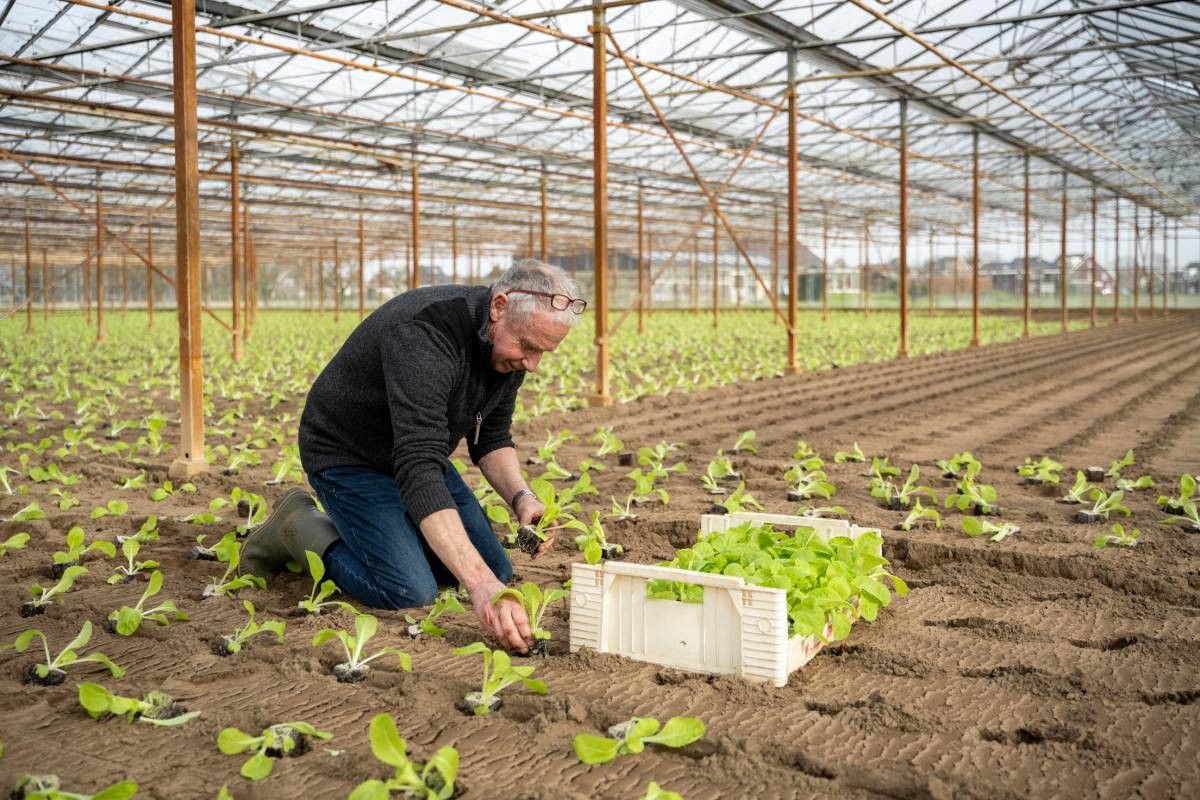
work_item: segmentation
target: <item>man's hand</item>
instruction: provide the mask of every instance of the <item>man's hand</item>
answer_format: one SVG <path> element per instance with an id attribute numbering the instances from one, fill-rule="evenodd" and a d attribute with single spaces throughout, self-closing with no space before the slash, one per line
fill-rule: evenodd
<path id="1" fill-rule="evenodd" d="M 483 628 L 505 648 L 525 653 L 534 638 L 525 612 L 520 603 L 509 597 L 503 598 L 498 603 L 492 604 L 492 598 L 506 587 L 495 579 L 489 582 L 483 582 L 469 589 L 473 609 Z"/>
<path id="2" fill-rule="evenodd" d="M 521 496 L 518 501 L 516 511 L 519 525 L 533 525 L 540 521 L 546 510 L 545 505 L 535 497 L 527 494 Z M 537 558 L 550 550 L 555 540 L 554 531 L 546 532 L 546 539 L 538 547 L 532 557 Z"/>

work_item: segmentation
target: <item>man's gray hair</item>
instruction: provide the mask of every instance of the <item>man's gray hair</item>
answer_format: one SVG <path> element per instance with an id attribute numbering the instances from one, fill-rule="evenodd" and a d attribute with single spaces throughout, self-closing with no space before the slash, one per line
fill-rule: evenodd
<path id="1" fill-rule="evenodd" d="M 566 295 L 570 298 L 579 298 L 578 285 L 561 268 L 531 258 L 521 260 L 505 271 L 491 287 L 492 295 L 520 290 Z M 521 323 L 526 321 L 536 312 L 543 312 L 559 323 L 570 326 L 576 322 L 579 316 L 569 309 L 557 310 L 552 307 L 550 298 L 521 293 L 508 295 L 508 309 L 515 322 Z"/>

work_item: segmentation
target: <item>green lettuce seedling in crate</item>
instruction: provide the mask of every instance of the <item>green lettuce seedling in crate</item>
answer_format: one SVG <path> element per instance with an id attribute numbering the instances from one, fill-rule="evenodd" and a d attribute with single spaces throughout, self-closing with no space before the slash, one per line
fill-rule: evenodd
<path id="1" fill-rule="evenodd" d="M 573 741 L 573 748 L 580 761 L 590 765 L 606 763 L 613 760 L 619 755 L 641 754 L 647 744 L 658 744 L 666 747 L 681 748 L 701 739 L 705 732 L 704 722 L 695 717 L 674 717 L 662 725 L 656 719 L 647 717 L 635 717 L 627 721 L 609 728 L 607 738 L 586 733 L 576 735 Z"/>
<path id="2" fill-rule="evenodd" d="M 92 633 L 92 623 L 85 620 L 79 633 L 57 656 L 51 656 L 47 637 L 39 629 L 29 629 L 20 633 L 12 644 L 3 646 L 0 650 L 11 648 L 20 653 L 26 652 L 35 637 L 42 641 L 45 658 L 45 663 L 32 664 L 27 668 L 25 676 L 27 681 L 44 685 L 59 685 L 65 680 L 67 667 L 77 664 L 90 663 L 97 663 L 107 668 L 113 678 L 121 678 L 126 671 L 98 650 L 82 656 L 78 653 L 90 640 Z"/>
<path id="3" fill-rule="evenodd" d="M 306 722 L 286 722 L 270 726 L 257 736 L 250 735 L 234 727 L 225 728 L 219 733 L 217 742 L 219 751 L 227 755 L 235 755 L 247 752 L 253 752 L 252 756 L 243 763 L 240 770 L 242 776 L 253 781 L 261 780 L 272 774 L 275 758 L 300 756 L 308 750 L 308 737 L 324 740 L 330 740 L 334 734 L 318 730 Z"/>
<path id="4" fill-rule="evenodd" d="M 385 712 L 373 717 L 369 727 L 369 736 L 372 752 L 377 759 L 395 770 L 393 776 L 385 780 L 369 780 L 359 784 L 350 794 L 349 800 L 389 800 L 392 792 L 401 792 L 402 796 L 424 800 L 447 800 L 454 796 L 459 760 L 457 749 L 447 746 L 442 747 L 424 764 L 411 760 L 407 753 L 407 743 L 399 735 L 392 717 Z"/>
<path id="5" fill-rule="evenodd" d="M 94 683 L 82 682 L 78 686 L 79 703 L 94 720 L 106 714 L 125 717 L 127 722 L 137 721 L 161 727 L 174 727 L 184 724 L 200 715 L 200 711 L 188 711 L 177 705 L 165 692 L 151 691 L 140 699 L 115 695 L 104 687 Z"/>
<path id="6" fill-rule="evenodd" d="M 531 677 L 535 669 L 533 666 L 514 666 L 509 655 L 503 650 L 491 650 L 482 642 L 476 642 L 469 645 L 455 649 L 451 652 L 457 656 L 467 656 L 481 654 L 483 658 L 483 678 L 480 691 L 467 693 L 459 707 L 466 713 L 477 715 L 485 715 L 498 710 L 503 703 L 498 693 L 507 687 L 519 682 L 536 694 L 543 695 L 547 694 L 547 687 L 544 681 Z"/>

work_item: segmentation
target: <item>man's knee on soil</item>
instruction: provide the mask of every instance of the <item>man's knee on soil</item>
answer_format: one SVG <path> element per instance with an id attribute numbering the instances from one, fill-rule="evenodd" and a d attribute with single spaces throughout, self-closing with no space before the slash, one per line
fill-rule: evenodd
<path id="1" fill-rule="evenodd" d="M 435 602 L 440 590 L 431 575 L 428 581 L 422 581 L 416 584 L 381 586 L 380 599 L 386 604 L 385 609 L 392 610 L 430 606 Z"/>

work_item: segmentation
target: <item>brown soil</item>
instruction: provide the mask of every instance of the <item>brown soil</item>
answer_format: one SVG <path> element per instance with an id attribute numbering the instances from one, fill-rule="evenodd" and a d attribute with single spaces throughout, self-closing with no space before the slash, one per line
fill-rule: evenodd
<path id="1" fill-rule="evenodd" d="M 56 772 L 80 792 L 131 776 L 151 798 L 211 798 L 226 781 L 236 798 L 344 798 L 358 782 L 388 772 L 369 752 L 366 726 L 374 713 L 389 711 L 418 759 L 449 743 L 459 749 L 464 798 L 635 798 L 654 780 L 690 799 L 818 797 L 1199 797 L 1200 788 L 1200 536 L 1157 524 L 1156 489 L 1127 498 L 1143 537 L 1137 548 L 1094 550 L 1089 542 L 1104 526 L 1072 523 L 1074 509 L 1055 502 L 1061 489 L 1021 485 L 1012 467 L 1028 455 L 1048 454 L 1073 469 L 1108 462 L 1134 447 L 1138 462 L 1128 475 L 1152 474 L 1158 488 L 1175 488 L 1181 471 L 1200 472 L 1200 328 L 1194 315 L 1119 327 L 662 398 L 544 418 L 516 432 L 524 450 L 564 426 L 583 438 L 598 424 L 612 425 L 628 447 L 678 441 L 692 474 L 670 478 L 670 506 L 642 508 L 637 522 L 608 525 L 609 539 L 627 545 L 633 562 L 658 562 L 694 540 L 698 517 L 712 502 L 696 478 L 719 447 L 730 448 L 740 430 L 756 429 L 759 455 L 737 455 L 735 465 L 768 512 L 792 513 L 781 477 L 799 437 L 818 450 L 853 520 L 885 528 L 888 555 L 913 592 L 821 653 L 782 689 L 664 669 L 595 653 L 568 654 L 565 604 L 548 613 L 552 656 L 531 661 L 551 688 L 547 698 L 510 687 L 501 713 L 467 718 L 454 705 L 477 681 L 479 660 L 453 657 L 450 648 L 479 638 L 473 615 L 442 617 L 448 640 L 407 638 L 401 614 L 381 611 L 380 644 L 395 644 L 413 655 L 412 675 L 380 659 L 362 685 L 339 685 L 329 672 L 340 651 L 307 646 L 316 629 L 350 622 L 343 611 L 313 620 L 286 617 L 308 582 L 288 574 L 249 594 L 263 618 L 287 619 L 286 645 L 257 637 L 238 655 L 222 659 L 209 652 L 213 637 L 232 632 L 245 616 L 236 600 L 198 598 L 202 585 L 222 566 L 186 559 L 196 533 L 219 531 L 168 521 L 140 557 L 161 560 L 167 579 L 162 597 L 177 600 L 193 620 L 163 628 L 150 623 L 128 640 L 103 630 L 106 612 L 137 599 L 144 585 L 106 586 L 112 564 L 86 560 L 93 572 L 43 616 L 24 621 L 15 613 L 29 583 L 48 579 L 49 555 L 74 523 L 97 535 L 132 532 L 147 514 L 181 517 L 237 484 L 276 497 L 283 487 L 266 487 L 268 464 L 235 477 L 204 476 L 198 494 L 152 503 L 132 491 L 130 519 L 89 521 L 86 511 L 114 495 L 113 479 L 130 471 L 102 459 L 59 461 L 65 472 L 88 475 L 74 490 L 84 505 L 41 522 L 0 525 L 0 539 L 26 529 L 35 541 L 0 560 L 0 642 L 35 623 L 59 649 L 88 618 L 97 629 L 92 643 L 129 670 L 121 682 L 83 666 L 58 687 L 28 687 L 21 680 L 32 655 L 0 655 L 0 792 L 24 772 Z M 905 468 L 914 461 L 941 497 L 951 486 L 931 464 L 962 449 L 974 451 L 1018 534 L 997 545 L 962 535 L 957 512 L 945 514 L 945 528 L 905 534 L 889 530 L 903 516 L 871 500 L 861 464 L 832 464 L 831 454 L 855 442 Z M 583 767 L 571 753 L 571 737 L 639 715 L 666 716 L 696 714 L 709 726 L 704 740 L 681 751 L 652 750 L 603 766 Z M 278 762 L 270 779 L 254 785 L 236 775 L 242 759 L 219 754 L 216 733 L 230 724 L 248 731 L 295 719 L 336 734 L 301 757 Z M 176 730 L 89 719 L 75 701 L 78 680 L 96 680 L 127 696 L 160 687 L 202 717 Z M 544 584 L 564 580 L 578 555 L 565 535 L 550 555 L 536 561 L 513 550 L 518 577 Z M 613 456 L 597 479 L 603 502 L 629 491 Z M 561 450 L 559 462 L 571 468 L 592 449 L 576 441 Z M 9 515 L 28 499 L 4 497 L 0 514 Z M 50 507 L 44 484 L 32 492 Z M 165 478 L 165 458 L 150 479 Z"/>

